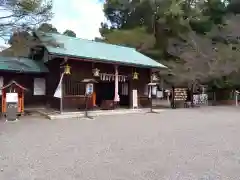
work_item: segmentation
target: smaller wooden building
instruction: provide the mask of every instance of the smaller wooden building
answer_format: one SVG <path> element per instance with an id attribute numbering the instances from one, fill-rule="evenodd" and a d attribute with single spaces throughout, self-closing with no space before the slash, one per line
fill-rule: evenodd
<path id="1" fill-rule="evenodd" d="M 2 94 L 2 112 L 3 114 L 6 113 L 7 109 L 7 95 L 10 93 L 17 93 L 17 102 L 18 100 L 17 107 L 17 111 L 20 115 L 21 114 L 24 112 L 24 97 L 25 93 L 23 92 L 27 91 L 27 89 L 21 85 L 19 84 L 15 81 L 12 81 L 10 82 L 1 88 Z"/>
<path id="2" fill-rule="evenodd" d="M 27 91 L 23 91 L 23 96 L 19 96 L 22 105 L 19 111 L 23 111 L 24 107 L 32 107 L 40 105 L 46 105 L 47 99 L 48 98 L 44 95 L 46 94 L 40 95 L 35 95 L 34 92 L 34 82 L 37 78 L 46 79 L 46 74 L 49 72 L 47 66 L 41 61 L 37 61 L 24 57 L 6 57 L 0 56 L 0 87 L 3 88 L 7 88 L 13 85 L 27 89 Z M 4 93 L 1 89 L 0 94 L 0 98 L 2 103 L 0 105 L 3 112 L 7 111 L 6 110 L 6 107 L 2 107 L 3 103 L 4 105 L 5 90 Z M 4 89 L 7 90 L 9 89 Z"/>

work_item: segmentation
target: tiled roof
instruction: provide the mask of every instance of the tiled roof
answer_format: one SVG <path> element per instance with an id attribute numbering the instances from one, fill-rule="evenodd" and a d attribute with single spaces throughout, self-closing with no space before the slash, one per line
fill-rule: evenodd
<path id="1" fill-rule="evenodd" d="M 21 58 L 13 57 L 6 57 L 0 56 L 0 70 L 11 71 L 28 72 L 37 73 L 48 72 L 48 68 L 46 67 L 42 61 L 36 61 L 31 59 L 25 58 L 19 57 Z"/>
<path id="2" fill-rule="evenodd" d="M 160 68 L 165 68 L 167 67 L 146 56 L 137 51 L 136 49 L 122 46 L 115 45 L 99 42 L 88 40 L 62 35 L 61 34 L 47 33 L 36 32 L 36 34 L 41 41 L 43 42 L 49 53 L 54 54 L 66 56 L 78 57 L 79 58 L 92 59 L 96 61 L 108 63 L 117 63 L 129 65 L 133 65 L 149 67 Z M 52 41 L 54 43 L 48 43 Z"/>

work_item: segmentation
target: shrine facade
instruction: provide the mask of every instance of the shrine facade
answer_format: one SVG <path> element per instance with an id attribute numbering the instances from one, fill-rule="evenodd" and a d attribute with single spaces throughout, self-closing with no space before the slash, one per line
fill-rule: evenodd
<path id="1" fill-rule="evenodd" d="M 35 104 L 38 102 L 52 108 L 62 111 L 74 111 L 83 110 L 86 106 L 86 92 L 91 91 L 87 105 L 90 109 L 113 109 L 117 107 L 130 108 L 136 108 L 149 106 L 148 91 L 148 84 L 162 68 L 166 68 L 165 66 L 138 52 L 136 49 L 76 38 L 58 34 L 49 34 L 38 32 L 34 34 L 41 44 L 33 48 L 29 57 L 32 57 L 32 63 L 39 66 L 39 72 L 26 72 L 27 67 L 23 65 L 16 70 L 0 71 L 5 79 L 13 80 L 19 83 L 29 89 L 28 93 L 25 97 L 26 102 Z M 54 43 L 50 44 L 49 40 Z M 6 72 L 9 75 L 5 76 Z M 4 81 L 4 84 L 8 83 Z"/>

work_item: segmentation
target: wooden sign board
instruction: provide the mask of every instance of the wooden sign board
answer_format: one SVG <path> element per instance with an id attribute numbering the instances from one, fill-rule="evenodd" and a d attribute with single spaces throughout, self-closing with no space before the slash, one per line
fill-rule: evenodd
<path id="1" fill-rule="evenodd" d="M 90 83 L 86 84 L 86 94 L 92 94 L 93 92 L 93 83 Z"/>
<path id="2" fill-rule="evenodd" d="M 16 120 L 17 119 L 18 107 L 18 93 L 6 93 L 6 101 L 7 105 L 6 116 L 7 120 L 12 121 Z"/>
<path id="3" fill-rule="evenodd" d="M 175 88 L 174 93 L 174 100 L 177 101 L 185 101 L 187 98 L 187 92 L 186 88 Z"/>
<path id="4" fill-rule="evenodd" d="M 6 93 L 6 102 L 17 103 L 18 101 L 18 93 Z"/>

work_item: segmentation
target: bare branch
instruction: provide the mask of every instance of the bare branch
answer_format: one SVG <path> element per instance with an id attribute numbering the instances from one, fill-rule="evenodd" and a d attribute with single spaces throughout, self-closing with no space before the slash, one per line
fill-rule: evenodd
<path id="1" fill-rule="evenodd" d="M 0 5 L 0 36 L 9 36 L 13 31 L 14 30 L 19 30 L 21 31 L 35 28 L 35 26 L 43 22 L 46 22 L 51 19 L 52 15 L 51 9 L 52 7 L 52 0 L 36 0 L 38 1 L 30 0 L 14 0 L 16 1 L 11 1 L 7 3 L 3 4 Z"/>

